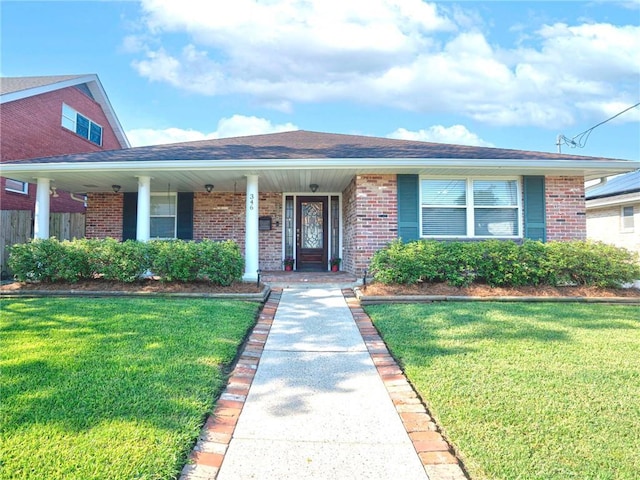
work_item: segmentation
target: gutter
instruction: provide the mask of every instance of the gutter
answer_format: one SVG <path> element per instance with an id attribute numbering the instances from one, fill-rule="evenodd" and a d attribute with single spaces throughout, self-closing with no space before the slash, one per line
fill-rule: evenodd
<path id="1" fill-rule="evenodd" d="M 312 168 L 317 169 L 351 169 L 355 168 L 399 170 L 405 168 L 460 168 L 458 169 L 508 167 L 521 169 L 574 170 L 606 169 L 611 170 L 630 171 L 640 168 L 640 162 L 623 160 L 599 161 L 549 160 L 534 161 L 523 159 L 471 159 L 449 158 L 428 159 L 420 158 L 310 158 L 281 158 L 275 159 L 176 160 L 138 160 L 111 162 L 68 162 L 52 163 L 44 162 L 34 163 L 21 162 L 1 164 L 4 173 L 45 171 L 56 172 L 91 171 L 125 171 L 134 170 L 141 171 L 204 170 L 232 169 L 237 170 L 254 170 L 258 168 L 303 170 Z"/>

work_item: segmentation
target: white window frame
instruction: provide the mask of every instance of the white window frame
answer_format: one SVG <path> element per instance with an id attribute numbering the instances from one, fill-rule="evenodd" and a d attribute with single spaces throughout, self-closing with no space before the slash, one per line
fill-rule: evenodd
<path id="1" fill-rule="evenodd" d="M 173 226 L 174 233 L 174 237 L 149 237 L 153 240 L 173 240 L 177 239 L 177 223 L 178 217 L 177 206 L 177 193 L 168 193 L 170 194 L 164 193 L 151 193 L 151 197 L 166 197 L 168 196 L 173 197 L 174 203 L 174 215 L 156 215 L 150 214 L 150 225 L 153 218 L 174 218 L 174 228 Z"/>
<path id="2" fill-rule="evenodd" d="M 94 144 L 100 146 L 103 144 L 104 128 L 99 124 L 87 116 L 79 112 L 65 103 L 63 103 L 62 107 L 61 126 L 66 129 L 71 131 Z M 78 126 L 77 121 L 78 115 L 86 119 L 89 123 L 87 136 L 86 137 L 78 132 Z M 100 141 L 98 144 L 91 139 L 91 132 L 92 126 L 96 126 L 100 128 Z"/>
<path id="3" fill-rule="evenodd" d="M 444 176 L 422 175 L 419 178 L 419 232 L 421 238 L 432 239 L 454 239 L 458 238 L 469 239 L 522 239 L 524 235 L 523 208 L 523 196 L 522 177 L 516 176 Z M 466 204 L 464 207 L 460 206 L 455 206 L 458 208 L 464 208 L 466 211 L 466 235 L 423 235 L 423 217 L 422 210 L 426 205 L 422 203 L 423 195 L 423 180 L 464 180 L 466 183 Z M 518 235 L 502 235 L 498 236 L 488 235 L 475 235 L 475 208 L 481 209 L 488 208 L 494 208 L 517 209 Z M 474 206 L 473 181 L 516 181 L 517 190 L 516 195 L 517 204 L 509 207 L 493 206 Z M 439 205 L 436 207 L 449 208 L 445 205 Z"/>
<path id="4" fill-rule="evenodd" d="M 29 191 L 29 183 L 16 180 L 10 178 L 6 178 L 5 183 L 5 191 L 26 195 L 28 195 Z M 9 187 L 8 184 L 9 181 L 14 182 L 18 184 L 21 184 L 22 188 L 20 189 Z"/>
<path id="5" fill-rule="evenodd" d="M 635 229 L 635 209 L 633 205 L 624 205 L 620 207 L 620 229 L 621 233 L 633 233 Z M 631 216 L 625 215 L 625 209 L 631 208 Z M 630 218 L 630 226 L 625 225 L 625 219 Z"/>

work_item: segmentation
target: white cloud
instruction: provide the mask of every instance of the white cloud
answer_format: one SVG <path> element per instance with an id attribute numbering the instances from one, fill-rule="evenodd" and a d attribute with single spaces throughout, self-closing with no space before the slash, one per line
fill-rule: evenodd
<path id="1" fill-rule="evenodd" d="M 274 124 L 266 119 L 253 116 L 233 115 L 232 117 L 219 119 L 216 131 L 207 133 L 191 129 L 170 128 L 164 129 L 133 129 L 126 132 L 132 146 L 136 147 L 143 146 L 195 141 L 231 137 L 264 134 L 296 130 L 299 128 L 292 123 Z"/>
<path id="2" fill-rule="evenodd" d="M 463 4 L 451 6 L 415 0 L 277 0 L 241 0 L 220 4 L 203 0 L 143 0 L 145 30 L 138 37 L 125 39 L 125 48 L 138 50 L 142 56 L 131 63 L 139 74 L 152 80 L 166 82 L 178 88 L 206 95 L 242 94 L 252 96 L 260 105 L 291 112 L 295 103 L 337 101 L 368 103 L 416 111 L 456 113 L 493 125 L 532 125 L 558 129 L 573 124 L 580 114 L 593 119 L 593 106 L 618 102 L 631 104 L 637 95 L 637 80 L 640 73 L 640 26 L 617 26 L 605 23 L 553 24 L 540 26 L 536 31 L 523 31 L 515 45 L 491 45 L 479 28 L 485 28 L 479 14 Z M 162 35 L 186 34 L 190 41 L 176 49 L 170 48 Z"/>
<path id="3" fill-rule="evenodd" d="M 411 131 L 403 128 L 399 128 L 386 136 L 390 138 L 452 144 L 489 147 L 493 147 L 494 145 L 481 139 L 478 135 L 471 132 L 464 126 L 459 124 L 448 127 L 437 125 L 432 126 L 427 129 L 421 129 L 417 131 Z"/>

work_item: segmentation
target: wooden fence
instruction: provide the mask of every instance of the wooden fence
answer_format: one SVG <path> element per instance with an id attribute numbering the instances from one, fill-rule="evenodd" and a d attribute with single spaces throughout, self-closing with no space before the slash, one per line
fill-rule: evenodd
<path id="1" fill-rule="evenodd" d="M 9 274 L 7 262 L 8 259 L 9 247 L 18 243 L 25 243 L 33 237 L 33 212 L 29 211 L 9 210 L 2 210 L 0 213 L 0 264 L 3 277 Z M 50 236 L 54 236 L 60 240 L 70 240 L 74 238 L 83 238 L 85 234 L 85 217 L 84 213 L 50 213 Z"/>

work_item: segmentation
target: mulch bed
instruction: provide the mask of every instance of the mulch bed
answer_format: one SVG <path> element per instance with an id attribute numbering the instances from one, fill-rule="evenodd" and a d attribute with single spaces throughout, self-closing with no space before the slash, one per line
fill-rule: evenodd
<path id="1" fill-rule="evenodd" d="M 386 285 L 375 283 L 363 288 L 363 294 L 367 296 L 425 295 L 452 296 L 474 296 L 479 297 L 502 296 L 552 297 L 640 297 L 640 289 L 635 288 L 621 289 L 578 286 L 555 287 L 549 286 L 516 287 L 510 288 L 491 287 L 483 284 L 474 284 L 468 287 L 455 287 L 445 284 L 441 284 L 393 285 Z"/>
<path id="2" fill-rule="evenodd" d="M 507 288 L 495 288 L 481 284 L 474 284 L 468 287 L 453 287 L 446 284 L 390 285 L 374 283 L 361 288 L 366 296 L 429 295 L 456 296 L 476 296 L 480 297 L 495 296 L 583 297 L 640 297 L 640 289 L 635 288 L 625 289 L 608 289 L 581 286 L 569 287 L 556 287 L 546 286 Z M 261 293 L 263 285 L 258 286 L 254 283 L 238 282 L 226 287 L 213 285 L 207 282 L 180 283 L 176 282 L 164 283 L 155 279 L 146 279 L 132 283 L 127 283 L 99 280 L 85 281 L 74 283 L 25 283 L 15 282 L 0 286 L 0 291 L 6 292 L 19 291 L 67 291 L 71 290 L 80 291 L 144 292 L 169 293 L 241 293 L 246 294 Z"/>
<path id="3" fill-rule="evenodd" d="M 247 294 L 260 293 L 264 286 L 259 287 L 254 283 L 235 283 L 229 286 L 220 286 L 211 284 L 207 282 L 196 282 L 188 283 L 168 282 L 164 283 L 154 279 L 145 279 L 137 282 L 127 283 L 101 280 L 83 281 L 75 283 L 28 283 L 16 282 L 0 286 L 0 291 L 4 292 L 21 291 L 99 291 L 122 292 L 167 293 L 237 293 Z"/>

